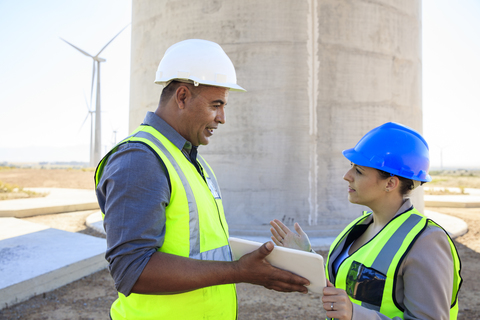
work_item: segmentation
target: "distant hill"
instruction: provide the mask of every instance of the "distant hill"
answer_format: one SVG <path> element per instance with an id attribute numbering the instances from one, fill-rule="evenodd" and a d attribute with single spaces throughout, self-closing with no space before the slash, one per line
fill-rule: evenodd
<path id="1" fill-rule="evenodd" d="M 76 162 L 85 163 L 89 162 L 89 145 L 75 145 L 77 146 L 59 147 L 41 147 L 35 146 L 31 147 L 11 148 L 0 148 L 0 163 L 4 162 L 13 163 L 38 163 L 42 162 L 46 163 L 57 162 Z"/>

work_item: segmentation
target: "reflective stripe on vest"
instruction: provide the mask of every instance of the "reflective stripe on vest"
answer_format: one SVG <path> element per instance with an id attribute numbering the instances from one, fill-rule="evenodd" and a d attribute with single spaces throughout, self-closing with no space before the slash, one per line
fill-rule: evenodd
<path id="1" fill-rule="evenodd" d="M 168 170 L 172 185 L 171 200 L 166 210 L 167 219 L 166 226 L 165 241 L 159 251 L 202 260 L 232 261 L 231 252 L 228 243 L 228 227 L 225 220 L 221 198 L 215 198 L 210 188 L 182 152 L 151 126 L 140 126 L 132 135 L 120 143 L 142 143 L 148 146 L 161 158 Z M 111 315 L 113 319 L 152 319 L 181 317 L 191 319 L 235 319 L 237 311 L 235 285 L 231 284 L 204 288 L 180 294 L 170 295 L 150 295 L 132 294 L 127 297 L 120 293 L 118 298 L 112 306 Z M 218 185 L 212 170 L 204 160 L 199 157 L 199 161 L 203 168 L 206 179 L 211 182 L 216 194 L 221 194 Z M 102 160 L 97 169 L 96 177 L 97 185 L 109 155 L 118 150 L 118 145 Z M 188 226 L 188 230 L 182 229 L 182 225 Z"/>
<path id="2" fill-rule="evenodd" d="M 332 253 L 336 250 L 340 250 L 339 246 L 344 243 L 345 239 L 355 226 L 363 222 L 370 214 L 360 217 L 350 224 L 337 238 L 332 245 L 327 259 L 326 276 L 339 288 L 345 289 L 352 302 L 385 315 L 391 318 L 396 317 L 403 319 L 403 310 L 396 300 L 395 295 L 395 284 L 399 266 L 418 237 L 425 229 L 428 224 L 439 226 L 422 215 L 417 210 L 413 209 L 393 218 L 379 233 L 340 264 L 337 276 L 333 277 L 333 270 L 330 261 Z M 450 313 L 450 319 L 456 319 L 458 311 L 457 295 L 461 284 L 460 269 L 460 263 L 455 246 L 447 234 L 450 244 L 454 265 L 455 272 Z"/>
<path id="3" fill-rule="evenodd" d="M 180 179 L 184 188 L 187 197 L 190 217 L 189 221 L 190 237 L 190 250 L 189 257 L 199 256 L 200 251 L 199 228 L 198 216 L 198 212 L 195 199 L 189 183 L 185 176 L 183 172 L 180 168 L 178 164 L 170 153 L 161 142 L 148 132 L 140 131 L 135 136 L 135 137 L 147 139 L 156 145 L 168 159 L 174 168 Z"/>
<path id="4" fill-rule="evenodd" d="M 229 246 L 227 245 L 204 252 L 200 252 L 200 244 L 199 223 L 197 205 L 189 183 L 180 167 L 171 154 L 160 141 L 148 132 L 140 131 L 134 136 L 137 137 L 147 139 L 153 143 L 163 152 L 175 169 L 175 170 L 179 176 L 186 193 L 188 201 L 190 216 L 189 222 L 190 232 L 190 250 L 189 257 L 195 259 L 202 260 L 231 261 L 231 252 Z M 220 190 L 217 182 L 210 168 L 206 163 L 204 159 L 199 156 L 199 159 L 203 168 L 207 170 L 207 176 L 211 179 L 218 190 Z"/>

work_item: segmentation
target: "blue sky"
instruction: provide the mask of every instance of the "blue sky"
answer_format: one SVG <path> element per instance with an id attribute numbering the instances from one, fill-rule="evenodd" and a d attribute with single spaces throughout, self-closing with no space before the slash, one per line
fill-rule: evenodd
<path id="1" fill-rule="evenodd" d="M 443 153 L 443 166 L 475 167 L 480 168 L 480 41 L 480 0 L 424 0 L 423 5 L 423 109 L 424 135 L 430 146 L 432 166 L 440 166 L 441 161 L 440 154 Z"/>
<path id="2" fill-rule="evenodd" d="M 61 41 L 60 37 L 89 53 L 94 55 L 124 27 L 131 22 L 131 0 L 74 0 L 70 1 L 50 0 L 0 0 L 0 62 L 0 161 L 89 161 L 90 122 L 82 123 L 87 113 L 85 97 L 89 100 L 92 65 L 92 60 Z M 444 167 L 480 167 L 480 36 L 480 0 L 423 0 L 423 133 L 430 145 L 432 167 L 439 167 L 442 162 Z M 101 67 L 103 126 L 102 135 L 104 148 L 109 148 L 114 142 L 114 130 L 117 141 L 128 134 L 130 51 L 131 28 L 129 25 L 100 55 L 107 60 Z"/>
<path id="3" fill-rule="evenodd" d="M 82 124 L 88 112 L 85 95 L 89 101 L 92 72 L 92 59 L 82 54 L 62 41 L 60 37 L 92 55 L 96 55 L 119 31 L 131 22 L 131 0 L 78 0 L 72 1 L 50 0 L 0 0 L 0 42 L 2 46 L 0 53 L 1 68 L 0 77 L 0 148 L 0 161 L 89 161 L 90 121 Z M 102 132 L 103 143 L 110 147 L 114 139 L 114 131 L 117 131 L 117 140 L 127 134 L 128 122 L 131 26 L 129 26 L 99 55 L 107 60 L 101 64 Z"/>

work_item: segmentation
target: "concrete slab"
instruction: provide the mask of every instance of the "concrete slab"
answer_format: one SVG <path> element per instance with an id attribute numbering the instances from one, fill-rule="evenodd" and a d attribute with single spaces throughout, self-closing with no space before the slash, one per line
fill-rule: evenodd
<path id="1" fill-rule="evenodd" d="M 49 193 L 46 197 L 33 198 L 9 200 L 0 201 L 0 217 L 27 217 L 31 216 L 49 214 L 76 211 L 98 209 L 99 207 L 94 190 L 80 189 L 43 188 L 28 188 L 30 190 L 41 193 Z"/>
<path id="2" fill-rule="evenodd" d="M 429 218 L 434 221 L 438 224 L 449 233 L 450 237 L 453 239 L 467 233 L 468 229 L 468 226 L 466 222 L 459 218 L 436 212 L 427 210 L 423 213 Z"/>
<path id="3" fill-rule="evenodd" d="M 0 218 L 0 241 L 3 240 L 20 236 L 35 232 L 41 231 L 50 228 L 46 225 L 34 223 L 28 223 L 24 221 L 14 218 Z"/>
<path id="4" fill-rule="evenodd" d="M 106 240 L 82 234 L 68 232 L 13 218 L 0 218 L 0 309 L 26 300 L 34 296 L 57 288 L 100 270 L 107 266 L 104 256 L 106 245 Z"/>
<path id="5" fill-rule="evenodd" d="M 441 187 L 424 187 L 425 190 L 440 191 L 447 191 L 453 194 L 435 195 L 424 195 L 424 200 L 425 206 L 432 207 L 444 207 L 467 208 L 473 208 L 480 207 L 480 189 L 472 188 L 465 188 Z"/>
<path id="6" fill-rule="evenodd" d="M 87 227 L 91 228 L 96 231 L 103 234 L 106 234 L 105 231 L 103 224 L 103 220 L 102 216 L 101 211 L 98 211 L 92 214 L 87 217 L 86 222 Z"/>
<path id="7" fill-rule="evenodd" d="M 424 202 L 426 207 L 440 207 L 461 208 L 476 208 L 480 207 L 480 195 L 424 195 Z"/>

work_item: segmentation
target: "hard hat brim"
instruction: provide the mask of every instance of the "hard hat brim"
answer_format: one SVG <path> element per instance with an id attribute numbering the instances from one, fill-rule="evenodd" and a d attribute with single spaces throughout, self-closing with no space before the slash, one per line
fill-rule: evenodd
<path id="1" fill-rule="evenodd" d="M 205 81 L 196 81 L 200 84 L 203 85 L 219 87 L 227 88 L 231 91 L 243 92 L 247 92 L 247 90 L 236 84 L 230 83 L 226 83 L 224 84 L 215 82 Z M 163 85 L 164 86 L 168 85 L 171 81 L 176 81 L 174 80 L 182 81 L 194 84 L 194 80 L 190 79 L 177 78 L 173 78 L 173 79 L 164 80 L 162 79 L 154 81 L 155 84 Z"/>
<path id="2" fill-rule="evenodd" d="M 342 153 L 348 160 L 357 165 L 376 169 L 391 173 L 391 174 L 403 177 L 409 179 L 424 182 L 429 182 L 432 180 L 431 175 L 427 174 L 423 177 L 425 178 L 421 178 L 416 175 L 410 176 L 403 174 L 399 170 L 395 170 L 391 168 L 380 165 L 375 165 L 375 159 L 368 159 L 360 153 L 353 148 L 342 150 Z"/>

